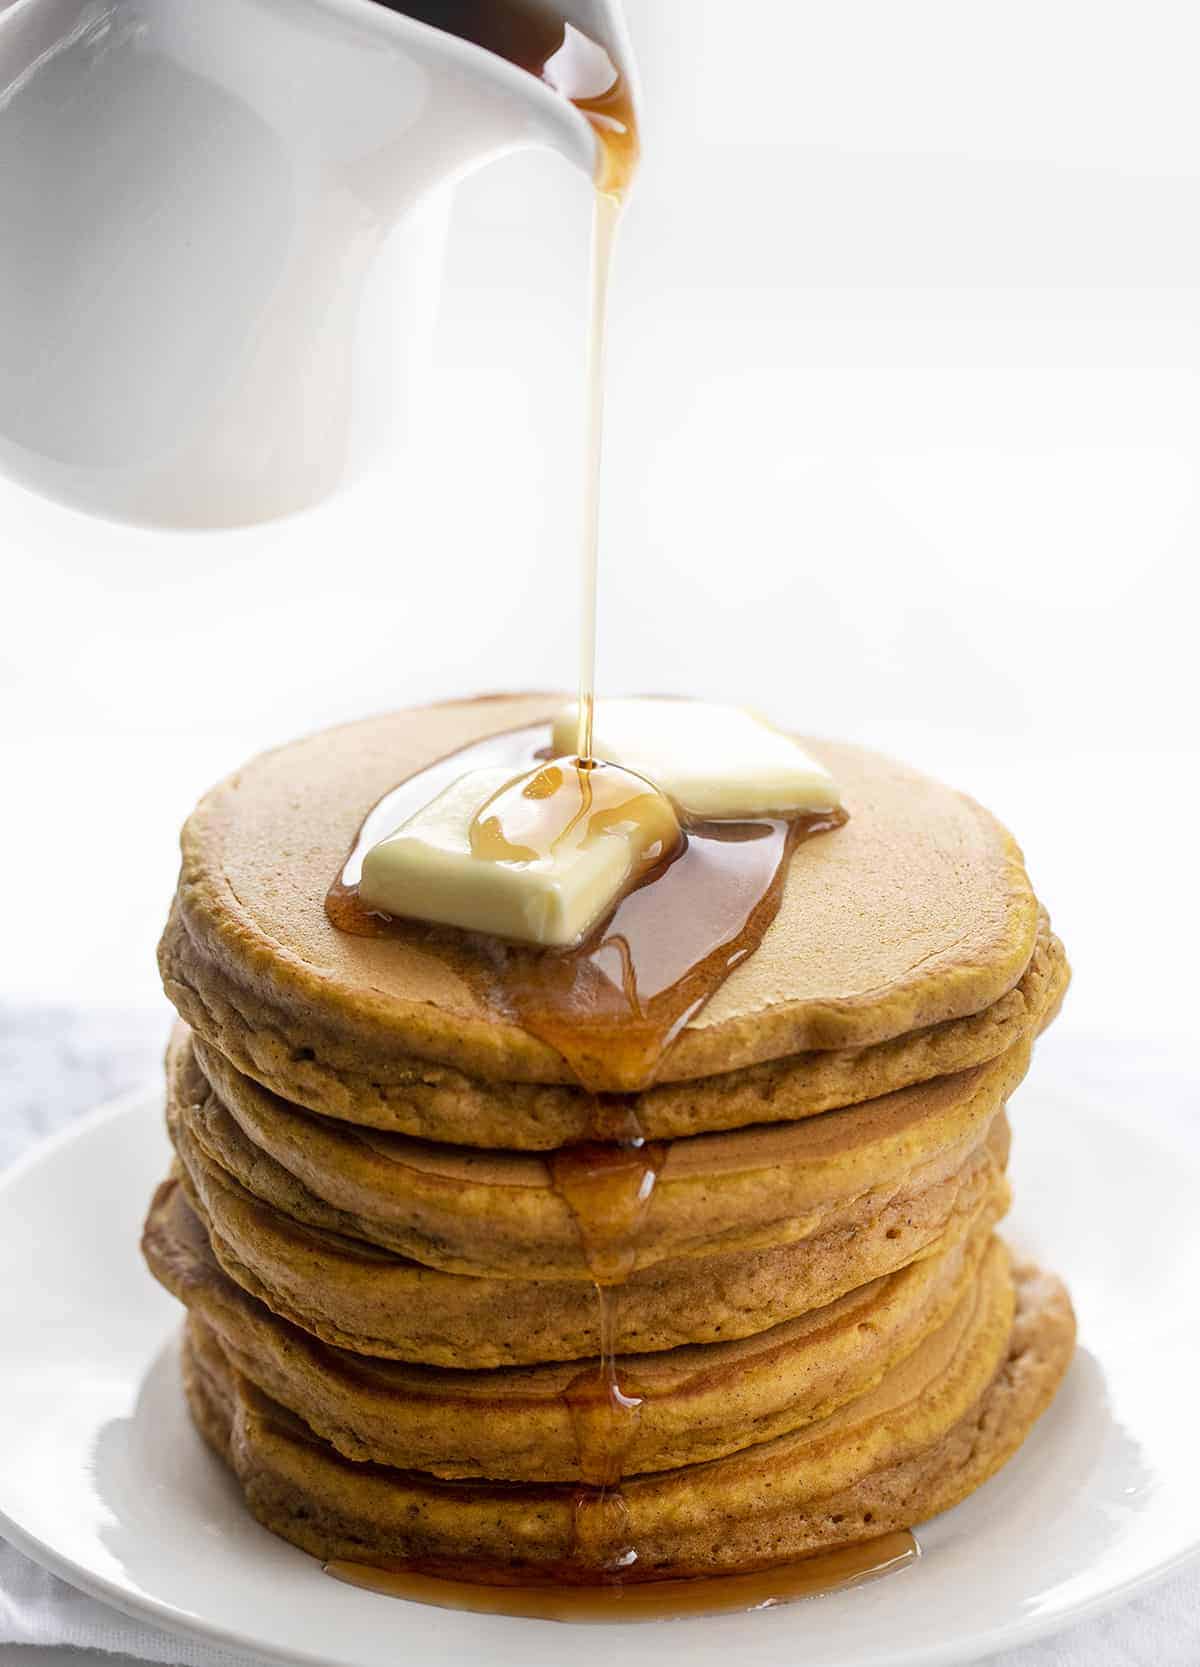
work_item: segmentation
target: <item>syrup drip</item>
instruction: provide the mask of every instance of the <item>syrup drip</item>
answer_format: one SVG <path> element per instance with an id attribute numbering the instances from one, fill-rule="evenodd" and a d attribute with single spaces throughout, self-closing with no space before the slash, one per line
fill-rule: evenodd
<path id="1" fill-rule="evenodd" d="M 602 1348 L 598 1360 L 573 1379 L 562 1396 L 572 1416 L 582 1483 L 572 1495 L 571 1559 L 593 1578 L 621 1579 L 638 1561 L 628 1504 L 621 1487 L 625 1458 L 637 1429 L 644 1398 L 619 1378 L 614 1343 L 619 1288 L 596 1285 Z"/>
<path id="2" fill-rule="evenodd" d="M 553 1185 L 570 1209 L 578 1226 L 584 1257 L 593 1280 L 601 1288 L 622 1284 L 633 1271 L 639 1234 L 665 1154 L 664 1145 L 644 1141 L 639 1134 L 616 1143 L 589 1142 L 561 1149 L 549 1156 Z"/>
<path id="3" fill-rule="evenodd" d="M 414 775 L 382 799 L 368 816 L 326 899 L 326 913 L 337 928 L 364 936 L 394 936 L 436 949 L 491 1010 L 509 1017 L 561 1053 L 582 1085 L 596 1093 L 631 1093 L 649 1085 L 670 1042 L 736 966 L 756 949 L 778 910 L 788 858 L 801 841 L 844 822 L 842 811 L 788 820 L 775 818 L 690 823 L 682 845 L 643 875 L 583 944 L 566 951 L 534 949 L 478 934 L 388 917 L 365 908 L 357 891 L 365 853 L 467 771 L 504 764 L 514 776 L 533 770 L 544 758 L 545 729 L 532 727 L 484 739 Z"/>
<path id="4" fill-rule="evenodd" d="M 643 1398 L 634 1385 L 619 1378 L 616 1348 L 619 1288 L 633 1270 L 639 1235 L 665 1153 L 663 1145 L 646 1142 L 639 1133 L 617 1144 L 587 1143 L 557 1151 L 549 1161 L 553 1184 L 574 1215 L 584 1256 L 595 1283 L 598 1310 L 599 1352 L 597 1361 L 572 1380 L 563 1395 L 572 1417 L 582 1483 L 573 1498 L 572 1555 L 581 1565 L 613 1577 L 631 1568 L 637 1561 L 627 1503 L 620 1488 L 626 1456 L 636 1434 Z M 636 1129 L 636 1114 L 627 1106 L 627 1120 Z"/>
<path id="5" fill-rule="evenodd" d="M 629 1581 L 591 1586 L 547 1583 L 534 1578 L 520 1583 L 489 1585 L 392 1567 L 336 1561 L 325 1564 L 326 1573 L 350 1585 L 412 1601 L 471 1612 L 590 1624 L 656 1621 L 763 1609 L 851 1587 L 915 1564 L 921 1553 L 913 1533 L 903 1530 L 835 1548 L 766 1570 L 709 1578 Z"/>

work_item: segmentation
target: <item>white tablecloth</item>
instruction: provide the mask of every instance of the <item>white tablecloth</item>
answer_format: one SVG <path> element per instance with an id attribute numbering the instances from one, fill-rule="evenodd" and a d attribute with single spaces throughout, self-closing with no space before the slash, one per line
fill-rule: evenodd
<path id="1" fill-rule="evenodd" d="M 0 1010 L 0 1078 L 5 1096 L 0 1125 L 0 1166 L 12 1161 L 23 1149 L 101 1101 L 153 1077 L 167 1029 L 167 1019 L 143 1014 L 97 1014 L 45 1008 L 18 1010 Z M 44 1647 L 48 1667 L 59 1663 L 48 1651 L 56 1645 L 94 1653 L 111 1666 L 114 1657 L 199 1667 L 234 1667 L 238 1658 L 133 1622 L 67 1586 L 0 1542 L 0 1667 L 26 1667 L 34 1646 Z M 1051 1639 L 991 1658 L 987 1667 L 1200 1667 L 1200 1565 L 1194 1565 L 1125 1606 Z M 73 1661 L 85 1667 L 89 1657 L 74 1656 Z"/>

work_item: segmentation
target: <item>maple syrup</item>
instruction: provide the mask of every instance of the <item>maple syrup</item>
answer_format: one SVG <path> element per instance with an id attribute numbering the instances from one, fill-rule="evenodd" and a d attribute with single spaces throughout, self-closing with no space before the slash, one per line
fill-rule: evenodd
<path id="1" fill-rule="evenodd" d="M 370 935 L 391 933 L 435 942 L 487 1006 L 510 1017 L 562 1055 L 582 1085 L 597 1094 L 634 1092 L 648 1085 L 672 1040 L 736 965 L 754 951 L 778 909 L 787 860 L 799 840 L 840 824 L 844 814 L 689 824 L 684 840 L 635 872 L 615 908 L 582 945 L 568 951 L 533 949 L 456 929 L 396 921 L 367 908 L 357 896 L 363 855 L 467 771 L 504 762 L 516 778 L 544 759 L 544 734 L 530 729 L 477 743 L 404 782 L 374 807 L 326 900 L 327 914 L 343 930 Z M 597 135 L 588 344 L 587 435 L 584 474 L 579 717 L 575 763 L 540 800 L 518 794 L 518 809 L 544 811 L 544 821 L 524 815 L 518 838 L 488 813 L 476 819 L 471 841 L 484 855 L 503 855 L 506 843 L 537 852 L 580 829 L 600 788 L 588 789 L 588 773 L 594 772 L 595 618 L 607 291 L 616 228 L 639 154 L 631 83 L 604 43 L 590 39 L 552 7 L 525 0 L 379 0 L 393 9 L 475 42 L 539 77 L 586 116 Z"/>
<path id="2" fill-rule="evenodd" d="M 598 1094 L 635 1092 L 650 1084 L 670 1043 L 737 965 L 756 949 L 778 910 L 788 859 L 800 841 L 839 826 L 846 818 L 840 810 L 794 818 L 768 817 L 726 822 L 688 821 L 681 845 L 640 876 L 581 945 L 563 950 L 532 948 L 479 933 L 389 917 L 367 908 L 357 893 L 366 852 L 468 771 L 504 764 L 516 778 L 544 761 L 545 727 L 533 726 L 475 742 L 409 778 L 386 795 L 369 813 L 326 899 L 326 913 L 337 928 L 362 936 L 396 936 L 434 946 L 491 1010 L 509 1017 L 560 1053 L 582 1085 Z"/>
<path id="3" fill-rule="evenodd" d="M 589 1579 L 603 1581 L 624 1578 L 639 1560 L 629 1508 L 621 1486 L 625 1459 L 637 1431 L 643 1399 L 633 1385 L 619 1375 L 614 1345 L 619 1287 L 595 1286 L 599 1309 L 600 1353 L 597 1361 L 584 1367 L 562 1395 L 572 1418 L 581 1480 L 571 1496 L 571 1562 Z"/>
<path id="4" fill-rule="evenodd" d="M 634 1270 L 638 1237 L 665 1154 L 664 1144 L 647 1142 L 638 1135 L 612 1143 L 588 1142 L 565 1148 L 548 1155 L 553 1185 L 570 1209 L 578 1227 L 584 1258 L 594 1282 L 603 1287 L 623 1283 Z"/>
<path id="5" fill-rule="evenodd" d="M 638 1560 L 628 1507 L 621 1488 L 625 1460 L 637 1431 L 644 1396 L 619 1370 L 615 1344 L 620 1287 L 634 1269 L 639 1232 L 666 1152 L 662 1143 L 648 1143 L 639 1136 L 613 1144 L 587 1143 L 560 1150 L 549 1158 L 553 1184 L 574 1215 L 586 1263 L 594 1281 L 598 1308 L 599 1356 L 569 1383 L 563 1396 L 572 1418 L 581 1482 L 572 1500 L 572 1555 L 577 1561 L 612 1578 L 627 1572 Z"/>
<path id="6" fill-rule="evenodd" d="M 635 172 L 640 148 L 630 81 L 604 43 L 585 34 L 575 23 L 532 0 L 377 0 L 396 11 L 477 44 L 534 75 L 569 102 L 590 122 L 598 142 L 594 186 L 586 370 L 586 412 L 582 510 L 582 554 L 577 755 L 584 765 L 592 763 L 595 696 L 596 617 L 607 300 L 614 245 L 622 207 Z"/>
<path id="7" fill-rule="evenodd" d="M 596 618 L 599 555 L 600 501 L 609 280 L 622 199 L 598 187 L 593 200 L 590 295 L 586 379 L 587 399 L 582 506 L 582 560 L 580 606 L 580 646 L 577 749 L 578 758 L 587 765 L 592 762 L 595 706 Z"/>
<path id="8" fill-rule="evenodd" d="M 604 48 L 550 8 L 508 0 L 379 0 L 394 9 L 475 42 L 540 77 L 588 118 L 599 139 L 592 226 L 583 487 L 578 727 L 575 759 L 547 758 L 544 728 L 520 730 L 472 744 L 400 784 L 370 811 L 325 903 L 330 920 L 344 931 L 435 943 L 486 1003 L 556 1049 L 593 1096 L 593 1141 L 551 1155 L 551 1180 L 574 1216 L 599 1307 L 599 1353 L 563 1391 L 575 1433 L 581 1485 L 572 1494 L 572 1554 L 558 1585 L 526 1584 L 518 1571 L 500 1573 L 515 1584 L 487 1585 L 401 1568 L 331 1561 L 326 1572 L 351 1584 L 423 1602 L 481 1612 L 581 1621 L 626 1621 L 759 1608 L 858 1582 L 904 1565 L 918 1554 L 907 1532 L 829 1551 L 774 1570 L 709 1579 L 654 1581 L 641 1569 L 621 1480 L 644 1397 L 620 1370 L 615 1348 L 620 1287 L 635 1266 L 637 1241 L 665 1150 L 643 1139 L 628 1093 L 651 1082 L 667 1047 L 735 966 L 755 950 L 778 910 L 788 858 L 801 840 L 841 824 L 844 813 L 689 823 L 682 836 L 653 841 L 606 920 L 572 950 L 533 949 L 480 934 L 387 917 L 366 907 L 357 891 L 366 852 L 468 770 L 506 763 L 515 778 L 480 810 L 469 833 L 474 854 L 493 860 L 534 860 L 602 831 L 604 818 L 662 816 L 639 778 L 594 759 L 596 620 L 607 298 L 617 226 L 639 150 L 629 81 Z"/>
<path id="9" fill-rule="evenodd" d="M 850 1587 L 913 1565 L 921 1554 L 913 1533 L 903 1530 L 882 1534 L 871 1540 L 844 1545 L 765 1570 L 714 1577 L 644 1581 L 625 1580 L 590 1586 L 542 1583 L 536 1580 L 491 1585 L 393 1567 L 334 1561 L 325 1564 L 326 1573 L 350 1585 L 412 1601 L 471 1612 L 590 1624 L 667 1620 L 764 1609 Z"/>

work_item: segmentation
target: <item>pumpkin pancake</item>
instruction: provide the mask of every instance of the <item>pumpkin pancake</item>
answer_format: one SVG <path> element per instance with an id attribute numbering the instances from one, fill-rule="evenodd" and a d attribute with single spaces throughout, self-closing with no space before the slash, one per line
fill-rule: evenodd
<path id="1" fill-rule="evenodd" d="M 591 1285 L 581 1280 L 543 1281 L 450 1274 L 323 1228 L 302 1224 L 256 1198 L 206 1153 L 178 1121 L 172 1129 L 188 1199 L 206 1227 L 214 1253 L 227 1275 L 276 1313 L 322 1340 L 357 1353 L 451 1367 L 492 1367 L 586 1358 L 599 1352 L 599 1308 Z M 655 1352 L 685 1344 L 738 1339 L 787 1321 L 950 1244 L 984 1214 L 994 1222 L 1007 1208 L 1008 1123 L 1001 1113 L 957 1171 L 910 1195 L 902 1191 L 881 1207 L 804 1241 L 773 1248 L 691 1257 L 642 1270 L 612 1292 L 614 1345 L 620 1353 Z"/>
<path id="2" fill-rule="evenodd" d="M 172 1042 L 168 1062 L 168 1116 L 174 1130 L 181 1122 L 196 1146 L 252 1194 L 294 1220 L 359 1239 L 448 1272 L 539 1280 L 592 1279 L 572 1206 L 556 1184 L 554 1164 L 537 1155 L 437 1146 L 404 1136 L 364 1130 L 301 1112 L 239 1074 L 181 1028 Z M 628 1251 L 630 1272 L 673 1259 L 780 1246 L 823 1236 L 874 1218 L 897 1197 L 918 1197 L 957 1173 L 983 1140 L 1028 1067 L 1030 1048 L 1026 1040 L 988 1064 L 801 1122 L 684 1138 L 655 1149 L 656 1176 Z"/>
<path id="3" fill-rule="evenodd" d="M 716 1460 L 637 1477 L 623 1484 L 623 1537 L 638 1553 L 624 1580 L 714 1574 L 768 1566 L 818 1549 L 913 1525 L 957 1502 L 990 1476 L 1015 1450 L 1058 1387 L 1073 1348 L 1074 1320 L 1062 1285 L 1030 1269 L 1018 1269 L 1015 1292 L 1003 1247 L 995 1243 L 949 1319 L 872 1389 L 807 1427 Z M 577 1490 L 567 1487 L 438 1480 L 415 1472 L 350 1462 L 232 1368 L 215 1334 L 193 1317 L 185 1350 L 185 1381 L 194 1419 L 212 1446 L 233 1467 L 252 1512 L 263 1524 L 319 1558 L 386 1561 L 480 1579 L 540 1576 L 587 1582 L 603 1577 L 597 1565 L 573 1556 Z"/>
<path id="4" fill-rule="evenodd" d="M 477 1477 L 533 1481 L 579 1480 L 577 1438 L 567 1393 L 582 1371 L 578 1363 L 485 1371 L 456 1371 L 365 1359 L 323 1344 L 274 1315 L 224 1274 L 178 1182 L 169 1180 L 157 1191 L 142 1242 L 152 1272 L 216 1335 L 230 1364 L 348 1457 L 454 1478 Z M 708 1460 L 813 1422 L 870 1388 L 944 1322 L 977 1272 L 992 1227 L 986 1214 L 944 1250 L 865 1286 L 821 1309 L 742 1341 L 704 1345 L 620 1359 L 618 1373 L 623 1390 L 642 1398 L 637 1424 L 622 1464 L 626 1475 Z"/>
<path id="5" fill-rule="evenodd" d="M 464 1145 L 531 1150 L 553 1149 L 591 1138 L 605 1115 L 605 1101 L 573 1085 L 485 1081 L 446 1065 L 396 1056 L 375 1076 L 329 1067 L 311 1048 L 295 1049 L 274 1030 L 254 1029 L 237 1009 L 210 992 L 206 999 L 180 978 L 168 976 L 168 993 L 189 1024 L 240 1073 L 302 1107 L 358 1125 Z M 646 1139 L 657 1140 L 813 1116 L 988 1061 L 1045 1027 L 1057 1013 L 1070 976 L 1063 947 L 1042 915 L 1033 957 L 1015 988 L 980 1013 L 930 1026 L 872 1046 L 807 1052 L 698 1079 L 664 1084 L 621 1098 L 621 1107 Z M 164 967 L 172 960 L 173 927 L 162 943 Z"/>
<path id="6" fill-rule="evenodd" d="M 538 1088 L 573 1081 L 562 1055 L 483 1000 L 447 953 L 425 938 L 359 938 L 331 926 L 322 903 L 367 810 L 401 779 L 480 737 L 550 718 L 562 697 L 526 695 L 416 709 L 335 729 L 261 756 L 207 795 L 185 826 L 179 890 L 160 954 L 167 991 L 200 1037 L 287 1099 L 354 1120 L 386 1122 L 456 1142 L 545 1148 L 577 1133 L 579 1104 Z M 818 1051 L 871 1049 L 922 1032 L 919 1042 L 860 1063 L 841 1058 L 828 1075 L 811 1071 L 812 1110 L 844 1084 L 873 1095 L 948 1064 L 966 1066 L 995 1055 L 999 1035 L 1030 1028 L 1048 973 L 1002 1008 L 1034 961 L 1039 913 L 1017 846 L 1001 826 L 972 801 L 898 764 L 853 746 L 805 743 L 838 779 L 851 818 L 845 827 L 801 844 L 790 862 L 778 915 L 762 942 L 686 1025 L 654 1069 L 656 1083 L 681 1083 Z M 460 1090 L 476 1080 L 530 1090 L 507 1098 L 507 1127 L 499 1133 L 494 1094 L 474 1095 L 493 1115 L 480 1121 Z M 770 1084 L 747 1084 L 744 1097 L 717 1094 L 718 1127 L 764 1117 L 746 1105 Z M 790 1098 L 804 1102 L 807 1064 L 784 1077 Z M 704 1130 L 702 1096 L 694 1094 L 682 1123 Z M 937 1027 L 971 1021 L 952 1036 Z M 621 1080 L 598 1087 L 649 1088 Z"/>

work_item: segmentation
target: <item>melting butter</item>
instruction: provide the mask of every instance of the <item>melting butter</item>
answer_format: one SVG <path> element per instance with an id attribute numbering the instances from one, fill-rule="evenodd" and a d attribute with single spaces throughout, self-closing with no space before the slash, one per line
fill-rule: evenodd
<path id="1" fill-rule="evenodd" d="M 747 710 L 721 704 L 665 699 L 606 699 L 595 704 L 593 754 L 648 778 L 670 798 L 683 816 L 700 819 L 730 820 L 760 816 L 791 816 L 832 811 L 841 804 L 838 788 L 829 772 L 787 736 Z M 553 729 L 553 748 L 564 751 L 573 745 L 578 719 L 573 705 L 559 714 Z"/>
<path id="2" fill-rule="evenodd" d="M 359 895 L 369 910 L 463 928 L 545 947 L 568 947 L 579 942 L 616 902 L 677 849 L 683 836 L 671 802 L 643 777 L 616 765 L 584 765 L 570 756 L 548 761 L 514 778 L 508 769 L 480 769 L 463 776 L 366 853 L 362 867 Z"/>

